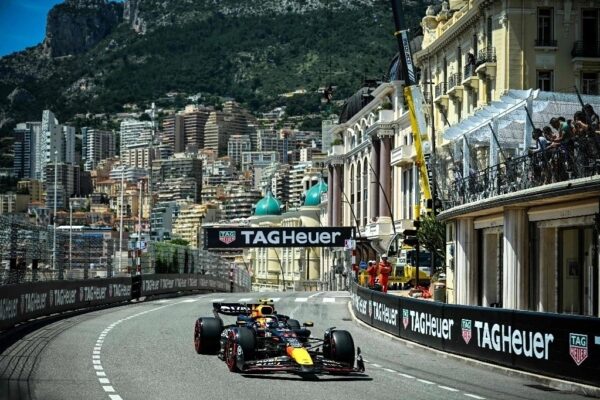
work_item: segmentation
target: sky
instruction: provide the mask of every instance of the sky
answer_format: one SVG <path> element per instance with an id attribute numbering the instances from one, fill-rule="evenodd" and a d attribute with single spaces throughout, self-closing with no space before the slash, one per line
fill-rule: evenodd
<path id="1" fill-rule="evenodd" d="M 0 57 L 38 44 L 42 42 L 44 38 L 46 25 L 46 17 L 48 12 L 54 5 L 63 2 L 60 0 L 0 0 Z"/>

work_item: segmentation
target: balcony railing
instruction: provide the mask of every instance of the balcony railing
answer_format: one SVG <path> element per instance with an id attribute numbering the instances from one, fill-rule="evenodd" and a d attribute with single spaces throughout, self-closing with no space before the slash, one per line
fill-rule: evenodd
<path id="1" fill-rule="evenodd" d="M 447 194 L 447 199 L 444 203 L 444 209 L 492 198 L 496 196 L 563 181 L 600 175 L 600 144 L 594 136 L 576 138 L 572 147 L 564 146 L 508 160 L 500 164 L 473 173 L 468 177 L 464 178 L 460 176 L 460 171 L 455 171 L 456 177 Z"/>
<path id="2" fill-rule="evenodd" d="M 557 42 L 556 40 L 548 39 L 536 39 L 535 42 L 535 46 L 538 47 L 557 47 Z"/>
<path id="3" fill-rule="evenodd" d="M 590 58 L 600 57 L 600 42 L 584 41 L 575 41 L 572 52 L 572 57 L 592 57 Z"/>
<path id="4" fill-rule="evenodd" d="M 478 65 L 489 62 L 495 63 L 497 61 L 496 56 L 496 52 L 495 47 L 488 47 L 481 49 L 478 53 L 477 61 L 477 65 Z"/>
<path id="5" fill-rule="evenodd" d="M 463 72 L 464 79 L 466 79 L 476 75 L 475 71 L 476 67 L 474 64 L 469 64 L 464 67 L 464 74 Z"/>
<path id="6" fill-rule="evenodd" d="M 450 76 L 448 80 L 448 88 L 451 89 L 455 87 L 456 86 L 460 86 L 462 82 L 462 74 L 460 73 L 455 73 L 451 75 Z"/>
<path id="7" fill-rule="evenodd" d="M 435 86 L 435 91 L 434 89 L 435 96 L 436 98 L 446 94 L 447 92 L 447 83 L 445 82 L 441 82 L 436 85 Z"/>

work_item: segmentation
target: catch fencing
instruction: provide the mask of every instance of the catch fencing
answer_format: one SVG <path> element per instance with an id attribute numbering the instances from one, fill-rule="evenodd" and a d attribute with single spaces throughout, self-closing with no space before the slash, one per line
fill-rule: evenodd
<path id="1" fill-rule="evenodd" d="M 436 349 L 508 367 L 600 387 L 600 318 L 478 307 L 454 305 L 413 299 L 385 294 L 364 288 L 353 283 L 351 288 L 352 294 L 352 305 L 355 315 L 364 322 L 376 328 L 401 338 L 419 343 Z"/>

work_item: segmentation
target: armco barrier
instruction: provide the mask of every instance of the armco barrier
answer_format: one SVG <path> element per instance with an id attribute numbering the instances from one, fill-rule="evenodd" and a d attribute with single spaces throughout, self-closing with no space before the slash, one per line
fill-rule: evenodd
<path id="1" fill-rule="evenodd" d="M 0 330 L 6 330 L 19 323 L 38 317 L 61 312 L 114 303 L 127 301 L 136 296 L 131 277 L 95 279 L 88 280 L 37 282 L 0 286 Z M 141 287 L 139 292 L 140 296 L 146 296 L 196 290 L 225 292 L 231 290 L 231 284 L 229 280 L 208 275 L 192 274 L 154 274 L 141 276 Z M 233 284 L 233 291 L 248 291 L 249 288 Z M 138 277 L 134 277 L 133 281 L 140 281 Z"/>
<path id="2" fill-rule="evenodd" d="M 372 291 L 354 284 L 352 288 L 352 305 L 355 315 L 363 322 L 393 335 L 444 351 L 512 368 L 596 386 L 600 386 L 600 318 L 477 307 L 452 305 L 394 296 Z"/>

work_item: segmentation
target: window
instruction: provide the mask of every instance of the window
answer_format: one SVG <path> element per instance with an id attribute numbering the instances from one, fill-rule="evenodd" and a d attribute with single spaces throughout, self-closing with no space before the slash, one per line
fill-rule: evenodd
<path id="1" fill-rule="evenodd" d="M 538 8 L 538 20 L 537 35 L 536 46 L 557 46 L 553 39 L 553 8 Z"/>
<path id="2" fill-rule="evenodd" d="M 486 35 L 487 43 L 487 47 L 490 48 L 492 47 L 492 34 L 493 30 L 492 25 L 492 18 L 490 17 L 488 17 L 487 22 L 487 28 Z"/>
<path id="3" fill-rule="evenodd" d="M 582 73 L 582 77 L 581 90 L 583 94 L 594 95 L 599 95 L 598 78 L 598 74 L 594 73 Z"/>
<path id="4" fill-rule="evenodd" d="M 553 89 L 553 71 L 537 71 L 537 88 L 543 91 L 552 91 Z"/>
<path id="5" fill-rule="evenodd" d="M 590 46 L 597 46 L 599 38 L 600 31 L 599 26 L 599 15 L 600 9 L 582 9 L 582 40 L 588 42 Z"/>

